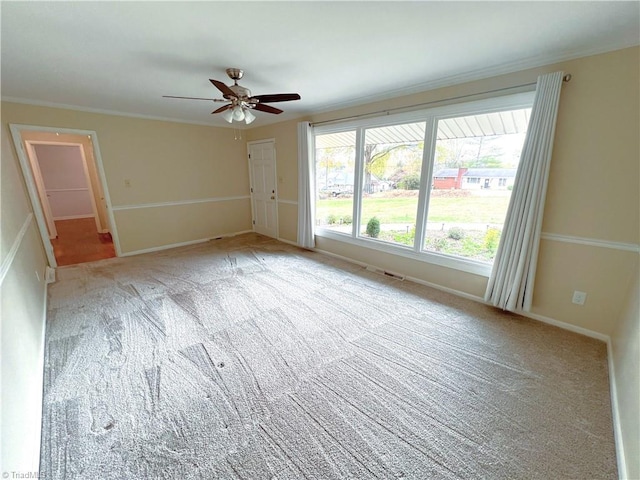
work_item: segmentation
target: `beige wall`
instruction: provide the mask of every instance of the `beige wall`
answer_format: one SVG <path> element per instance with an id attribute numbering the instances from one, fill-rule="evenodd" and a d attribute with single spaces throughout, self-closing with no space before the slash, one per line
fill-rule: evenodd
<path id="1" fill-rule="evenodd" d="M 627 479 L 636 479 L 640 478 L 640 361 L 640 308 L 639 304 L 640 290 L 640 282 L 638 264 L 638 257 L 636 257 L 634 277 L 630 283 L 626 300 L 623 306 L 621 315 L 611 337 L 611 360 L 614 366 L 616 394 L 621 434 L 624 448 Z"/>
<path id="2" fill-rule="evenodd" d="M 3 129 L 9 123 L 96 131 L 107 184 L 116 219 L 115 231 L 120 241 L 122 253 L 131 253 L 135 247 L 156 248 L 174 244 L 177 237 L 181 242 L 189 242 L 251 229 L 249 201 L 211 201 L 207 203 L 208 209 L 203 210 L 201 200 L 249 196 L 248 170 L 245 141 L 235 141 L 232 129 L 168 122 L 3 102 L 2 107 Z M 143 210 L 155 223 L 153 228 L 146 228 L 143 221 L 129 221 L 133 217 L 144 220 Z M 148 209 L 128 210 L 133 206 L 160 203 Z M 127 179 L 130 186 L 125 185 Z"/>
<path id="3" fill-rule="evenodd" d="M 115 212 L 117 227 L 129 233 L 121 241 L 121 246 L 124 252 L 133 252 L 156 248 L 157 244 L 153 239 L 162 238 L 166 245 L 171 245 L 191 242 L 198 239 L 213 238 L 231 233 L 243 232 L 251 229 L 251 214 L 250 199 L 244 199 L 215 202 L 206 202 L 194 204 L 165 206 L 160 208 L 147 208 L 120 210 Z M 167 227 L 167 217 L 172 219 L 171 228 Z"/>
<path id="4" fill-rule="evenodd" d="M 563 86 L 542 232 L 562 236 L 573 243 L 564 243 L 546 238 L 542 240 L 532 313 L 607 335 L 611 334 L 619 306 L 624 299 L 625 290 L 617 287 L 631 276 L 634 252 L 612 248 L 583 245 L 574 242 L 588 239 L 638 245 L 640 229 L 640 149 L 637 136 L 640 130 L 639 49 L 636 47 L 584 58 L 501 76 L 322 114 L 306 118 L 314 122 L 442 100 L 536 81 L 538 75 L 560 70 L 573 74 L 572 80 Z M 325 239 L 318 239 L 318 246 L 331 252 L 403 273 L 471 295 L 483 296 L 487 278 L 387 255 Z M 275 138 L 278 149 L 278 172 L 285 170 L 291 182 L 297 182 L 297 151 L 292 145 L 283 150 L 282 145 L 296 144 L 296 120 L 249 130 L 248 139 Z M 280 216 L 280 231 L 295 232 L 297 217 L 290 212 Z M 574 290 L 587 291 L 588 297 L 585 306 L 576 306 L 570 301 Z M 288 185 L 280 191 L 292 196 L 296 189 Z"/>
<path id="5" fill-rule="evenodd" d="M 39 445 L 41 421 L 44 330 L 45 318 L 45 288 L 44 279 L 46 260 L 35 222 L 30 220 L 31 210 L 7 126 L 3 125 L 1 133 L 2 145 L 0 168 L 0 214 L 1 224 L 0 259 L 4 275 L 0 288 L 0 348 L 2 352 L 1 373 L 1 417 L 0 462 L 3 471 L 37 471 L 39 462 Z"/>

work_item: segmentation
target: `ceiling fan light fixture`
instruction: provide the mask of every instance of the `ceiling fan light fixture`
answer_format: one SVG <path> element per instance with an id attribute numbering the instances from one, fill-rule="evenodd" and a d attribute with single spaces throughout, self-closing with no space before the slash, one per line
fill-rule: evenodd
<path id="1" fill-rule="evenodd" d="M 242 107 L 238 106 L 235 106 L 232 110 L 233 120 L 240 121 L 244 120 L 245 118 L 245 114 Z"/>
<path id="2" fill-rule="evenodd" d="M 255 115 L 253 115 L 249 109 L 245 109 L 244 116 L 245 114 L 245 122 L 247 125 L 251 123 L 256 119 Z"/>
<path id="3" fill-rule="evenodd" d="M 233 111 L 232 109 L 228 109 L 222 113 L 222 115 L 223 119 L 229 123 L 232 123 L 234 118 Z"/>

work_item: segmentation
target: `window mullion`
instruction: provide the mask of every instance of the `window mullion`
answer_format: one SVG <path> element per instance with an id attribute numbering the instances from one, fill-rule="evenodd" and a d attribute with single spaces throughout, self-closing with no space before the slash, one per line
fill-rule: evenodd
<path id="1" fill-rule="evenodd" d="M 427 218 L 430 196 L 433 173 L 433 167 L 435 156 L 435 146 L 437 139 L 437 120 L 431 116 L 426 119 L 424 142 L 421 170 L 421 177 L 416 225 L 416 232 L 414 242 L 414 250 L 418 252 L 422 251 L 426 233 Z"/>
<path id="2" fill-rule="evenodd" d="M 356 131 L 355 158 L 354 186 L 353 199 L 353 211 L 352 236 L 355 237 L 359 236 L 361 220 L 362 190 L 363 179 L 364 135 L 364 129 L 359 127 Z"/>

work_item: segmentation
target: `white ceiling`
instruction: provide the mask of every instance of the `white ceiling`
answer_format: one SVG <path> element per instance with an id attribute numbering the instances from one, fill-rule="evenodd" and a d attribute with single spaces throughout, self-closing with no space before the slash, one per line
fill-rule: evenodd
<path id="1" fill-rule="evenodd" d="M 229 66 L 246 70 L 242 85 L 252 90 L 253 95 L 297 92 L 303 97 L 301 101 L 272 104 L 285 110 L 280 116 L 259 112 L 252 127 L 298 117 L 307 114 L 381 99 L 640 44 L 640 2 L 453 2 L 449 1 L 337 2 L 15 2 L 1 1 L 1 91 L 3 99 L 169 119 L 220 126 L 229 126 L 220 116 L 209 113 L 222 104 L 204 101 L 164 99 L 162 95 L 222 98 L 208 79 L 212 78 L 231 83 L 224 71 Z"/>

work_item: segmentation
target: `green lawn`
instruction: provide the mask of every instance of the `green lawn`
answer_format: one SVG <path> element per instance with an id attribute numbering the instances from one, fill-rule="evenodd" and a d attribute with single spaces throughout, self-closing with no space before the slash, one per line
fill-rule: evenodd
<path id="1" fill-rule="evenodd" d="M 499 224 L 503 223 L 509 200 L 508 195 L 473 195 L 466 197 L 443 197 L 433 196 L 430 201 L 429 208 L 429 222 Z M 418 197 L 416 196 L 390 198 L 371 196 L 363 199 L 363 209 L 362 222 L 366 223 L 371 217 L 376 216 L 382 224 L 405 223 L 415 223 Z M 330 198 L 316 201 L 316 216 L 323 224 L 329 215 L 334 215 L 337 219 L 352 215 L 353 205 L 353 198 Z"/>

